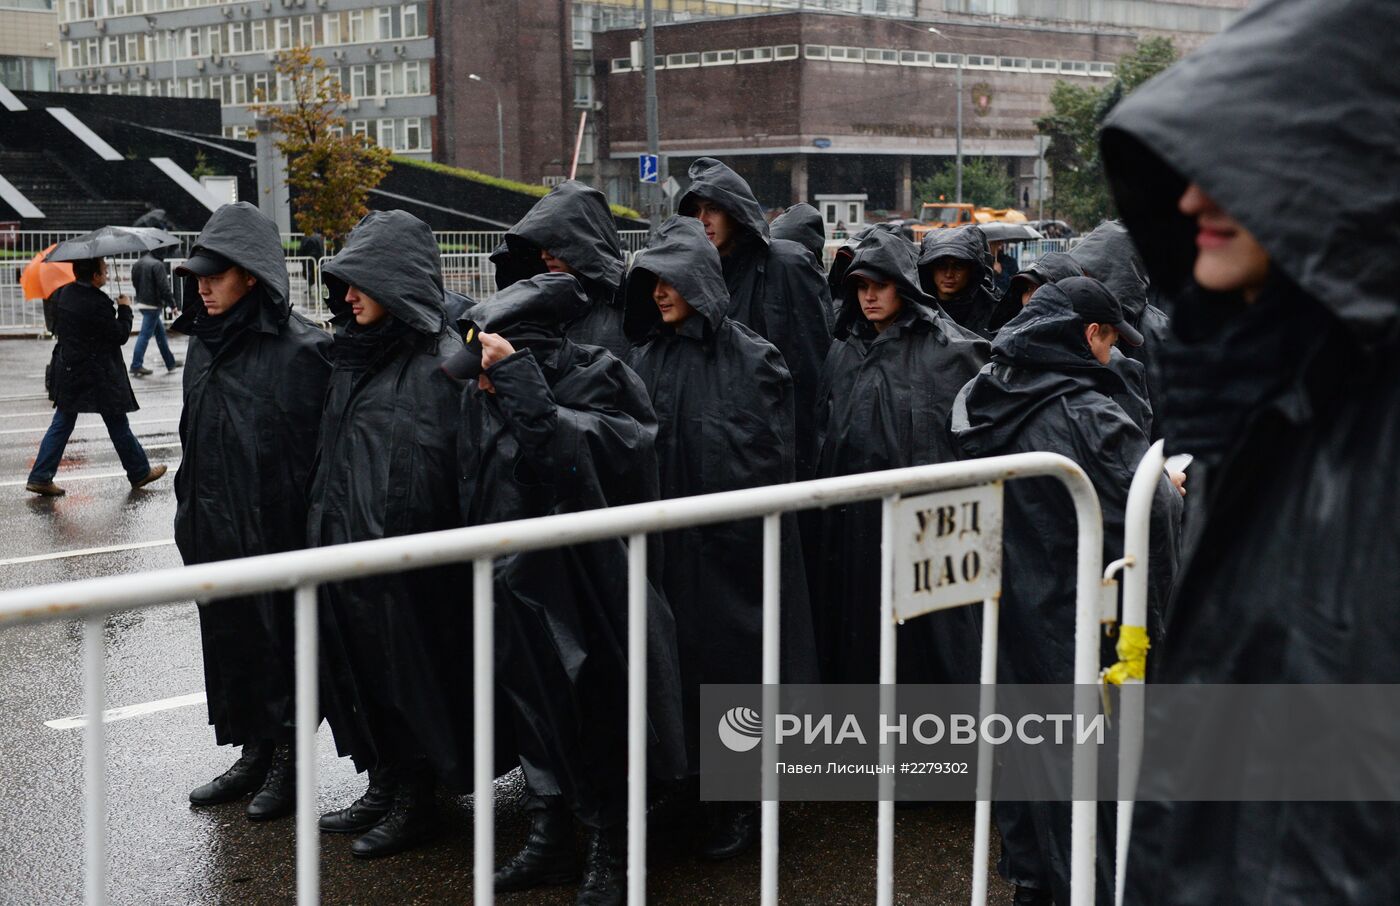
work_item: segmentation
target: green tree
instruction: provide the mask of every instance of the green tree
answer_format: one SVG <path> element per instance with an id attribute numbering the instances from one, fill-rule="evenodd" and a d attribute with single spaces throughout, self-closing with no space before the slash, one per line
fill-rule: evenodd
<path id="1" fill-rule="evenodd" d="M 313 56 L 309 48 L 302 46 L 280 52 L 274 65 L 282 83 L 289 86 L 289 95 L 272 102 L 260 90 L 252 112 L 269 119 L 272 132 L 279 137 L 275 145 L 288 157 L 288 184 L 294 191 L 295 219 L 300 232 L 321 234 L 333 242 L 345 236 L 368 211 L 367 195 L 389 173 L 391 150 L 374 145 L 364 134 L 348 134 L 342 111 L 351 99 L 340 87 L 339 80 L 326 71 L 324 60 Z"/>
<path id="2" fill-rule="evenodd" d="M 1134 52 L 1118 62 L 1116 79 L 1099 89 L 1059 81 L 1053 88 L 1050 97 L 1051 113 L 1035 121 L 1039 132 L 1049 138 L 1046 160 L 1054 182 L 1053 211 L 1081 229 L 1088 229 L 1115 215 L 1111 194 L 1103 172 L 1099 149 L 1099 135 L 1104 119 L 1125 96 L 1175 62 L 1179 55 L 1170 38 L 1150 38 L 1139 43 Z"/>
<path id="3" fill-rule="evenodd" d="M 997 208 L 1014 206 L 1014 186 L 1004 161 L 986 157 L 965 157 L 963 169 L 963 202 Z M 915 182 L 916 207 L 922 204 L 942 200 L 953 202 L 957 197 L 956 161 L 948 161 L 933 175 Z"/>

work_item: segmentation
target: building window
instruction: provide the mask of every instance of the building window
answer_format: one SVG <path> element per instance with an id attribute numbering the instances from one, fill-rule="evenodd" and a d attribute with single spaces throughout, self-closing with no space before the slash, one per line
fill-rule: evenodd
<path id="1" fill-rule="evenodd" d="M 322 19 L 322 33 L 323 43 L 327 45 L 337 45 L 341 43 L 341 20 L 339 14 L 323 14 Z"/>
<path id="2" fill-rule="evenodd" d="M 294 45 L 293 38 L 292 21 L 288 18 L 281 18 L 276 20 L 275 27 L 277 49 L 289 49 Z"/>
<path id="3" fill-rule="evenodd" d="M 790 60 L 798 58 L 798 45 L 793 44 L 791 45 L 782 45 L 774 47 L 774 60 Z"/>
<path id="4" fill-rule="evenodd" d="M 422 4 L 416 3 L 410 3 L 402 5 L 402 32 L 404 38 L 423 37 L 426 33 L 423 29 L 424 17 L 422 13 Z"/>
<path id="5" fill-rule="evenodd" d="M 948 53 L 934 53 L 934 66 L 939 67 L 955 67 L 959 65 L 961 59 L 961 55 Z"/>
<path id="6" fill-rule="evenodd" d="M 906 51 L 900 51 L 900 65 L 929 67 L 933 65 L 933 55 L 931 52 L 919 51 Z"/>
<path id="7" fill-rule="evenodd" d="M 631 71 L 631 65 L 630 58 L 611 58 L 610 71 L 614 73 L 618 73 Z"/>
<path id="8" fill-rule="evenodd" d="M 394 65 L 385 63 L 376 65 L 376 79 L 379 96 L 389 96 L 400 92 L 395 84 L 394 71 Z"/>
<path id="9" fill-rule="evenodd" d="M 299 20 L 299 43 L 304 46 L 310 47 L 316 45 L 316 20 L 314 16 L 302 16 Z"/>
<path id="10" fill-rule="evenodd" d="M 737 54 L 735 50 L 720 50 L 701 53 L 701 66 L 727 65 L 731 65 L 735 63 L 737 58 Z"/>
<path id="11" fill-rule="evenodd" d="M 377 40 L 389 40 L 398 38 L 402 36 L 402 24 L 401 19 L 396 13 L 396 9 L 392 7 L 382 7 L 378 9 L 376 17 L 377 21 Z"/>
<path id="12" fill-rule="evenodd" d="M 255 52 L 259 52 L 267 50 L 267 24 L 266 20 L 254 20 L 251 24 L 251 50 Z"/>
<path id="13" fill-rule="evenodd" d="M 826 60 L 828 57 L 827 46 L 823 45 L 815 45 L 809 44 L 804 46 L 804 55 L 806 59 Z"/>
<path id="14" fill-rule="evenodd" d="M 369 135 L 368 121 L 362 119 L 352 120 L 351 127 L 352 135 Z"/>
<path id="15" fill-rule="evenodd" d="M 981 69 L 994 69 L 997 64 L 996 58 L 991 56 L 975 55 L 968 55 L 966 65 L 968 68 Z"/>
<path id="16" fill-rule="evenodd" d="M 378 136 L 378 143 L 382 146 L 393 150 L 397 150 L 396 139 L 397 132 L 395 120 L 391 119 L 380 119 L 378 122 L 379 129 Z"/>
<path id="17" fill-rule="evenodd" d="M 421 118 L 406 118 L 404 122 L 404 150 L 422 150 L 424 147 L 422 138 L 423 134 Z"/>
<path id="18" fill-rule="evenodd" d="M 701 56 L 699 52 L 693 53 L 671 54 L 667 56 L 666 64 L 668 69 L 683 68 L 692 68 L 700 66 L 701 62 Z"/>
<path id="19" fill-rule="evenodd" d="M 228 27 L 228 40 L 229 52 L 233 54 L 240 54 L 245 52 L 246 44 L 246 30 L 245 23 L 230 23 Z"/>
<path id="20" fill-rule="evenodd" d="M 353 10 L 348 15 L 348 41 L 351 43 L 360 43 L 366 40 L 364 10 Z"/>
<path id="21" fill-rule="evenodd" d="M 889 49 L 866 48 L 864 56 L 866 63 L 885 65 L 897 65 L 899 61 L 897 51 Z"/>
<path id="22" fill-rule="evenodd" d="M 418 95 L 427 93 L 426 88 L 426 80 L 423 70 L 424 63 L 412 61 L 403 64 L 403 93 L 407 95 Z"/>
<path id="23" fill-rule="evenodd" d="M 230 79 L 229 103 L 232 105 L 244 105 L 248 103 L 246 77 L 239 74 L 234 74 Z"/>
<path id="24" fill-rule="evenodd" d="M 367 80 L 367 67 L 361 65 L 351 67 L 350 90 L 351 98 L 358 99 L 369 96 Z"/>
<path id="25" fill-rule="evenodd" d="M 743 48 L 738 51 L 738 58 L 737 62 L 741 64 L 749 63 L 767 62 L 773 60 L 773 49 L 770 47 L 754 47 L 752 48 Z"/>
<path id="26" fill-rule="evenodd" d="M 269 74 L 266 72 L 253 73 L 253 79 L 254 99 L 257 101 L 267 101 L 272 100 L 268 95 Z"/>
<path id="27" fill-rule="evenodd" d="M 1088 63 L 1079 61 L 1060 61 L 1060 73 L 1086 74 L 1088 70 Z"/>
<path id="28" fill-rule="evenodd" d="M 833 61 L 858 62 L 863 62 L 863 49 L 858 47 L 852 47 L 830 46 L 828 53 L 829 59 Z"/>
<path id="29" fill-rule="evenodd" d="M 1029 69 L 1029 62 L 1026 58 L 1001 57 L 999 61 L 999 68 L 1004 70 L 1025 71 Z"/>

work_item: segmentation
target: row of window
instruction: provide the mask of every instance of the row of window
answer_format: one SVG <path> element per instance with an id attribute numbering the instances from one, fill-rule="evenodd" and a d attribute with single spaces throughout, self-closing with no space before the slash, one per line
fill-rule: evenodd
<path id="1" fill-rule="evenodd" d="M 61 4 L 55 3 L 62 17 L 60 21 L 67 22 L 84 19 L 104 18 L 116 16 L 152 13 L 229 4 L 236 0 L 62 0 Z"/>
<path id="2" fill-rule="evenodd" d="M 293 87 L 290 80 L 271 71 L 242 74 L 158 78 L 170 71 L 164 66 L 159 73 L 150 72 L 148 67 L 142 67 L 146 72 L 136 71 L 124 90 L 120 81 L 107 85 L 107 93 L 180 95 L 184 97 L 217 99 L 224 106 L 238 106 L 256 103 L 259 91 L 272 103 L 293 101 Z M 346 67 L 326 71 L 355 101 L 408 96 L 423 96 L 430 93 L 429 63 L 415 62 Z M 149 87 L 158 83 L 168 86 L 164 92 L 157 92 Z M 88 91 L 101 94 L 102 89 L 94 84 Z"/>
<path id="3" fill-rule="evenodd" d="M 426 37 L 428 24 L 424 3 L 407 3 L 403 5 L 306 16 L 222 23 L 214 25 L 65 41 L 65 62 L 69 68 L 169 60 L 173 57 L 184 58 L 283 50 L 298 46 L 323 47 Z"/>
<path id="4" fill-rule="evenodd" d="M 950 53 L 827 45 L 806 44 L 800 46 L 801 56 L 809 60 L 880 65 L 955 68 L 960 64 L 966 69 L 1053 73 L 1110 78 L 1116 71 L 1115 64 L 1106 62 L 981 55 L 962 55 Z M 677 69 L 725 65 L 737 65 L 799 59 L 799 44 L 768 46 L 659 55 L 655 57 L 656 69 Z M 630 58 L 613 58 L 610 70 L 615 73 L 635 71 Z"/>
<path id="5" fill-rule="evenodd" d="M 349 123 L 352 134 L 362 134 L 368 136 L 372 142 L 395 151 L 404 152 L 431 151 L 431 135 L 422 117 L 416 117 L 399 118 L 355 119 Z M 224 126 L 224 135 L 229 138 L 248 139 L 251 129 L 248 125 Z M 341 130 L 335 129 L 336 135 L 342 134 Z"/>

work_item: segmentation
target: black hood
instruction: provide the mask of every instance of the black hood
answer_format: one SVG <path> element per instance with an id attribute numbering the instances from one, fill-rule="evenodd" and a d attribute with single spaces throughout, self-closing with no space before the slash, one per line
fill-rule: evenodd
<path id="1" fill-rule="evenodd" d="M 534 205 L 506 235 L 505 240 L 490 256 L 496 267 L 496 285 L 502 289 L 519 280 L 544 272 L 539 250 L 544 249 L 567 263 L 586 284 L 604 291 L 599 294 L 610 300 L 621 285 L 625 267 L 619 234 L 606 198 L 600 191 L 575 180 L 569 180 L 559 185 Z"/>
<path id="2" fill-rule="evenodd" d="M 1393 176 L 1400 168 L 1400 68 L 1389 64 L 1400 29 L 1400 4 L 1390 0 L 1265 0 L 1254 5 L 1221 34 L 1125 99 L 1107 119 L 1101 139 L 1106 170 L 1123 219 L 1136 237 L 1153 281 L 1171 295 L 1188 283 L 1196 253 L 1194 222 L 1177 211 L 1177 201 L 1192 180 L 1259 239 L 1280 273 L 1329 308 L 1366 344 L 1380 345 L 1400 338 L 1400 254 L 1400 183 Z"/>
<path id="3" fill-rule="evenodd" d="M 1071 277 L 1084 275 L 1084 270 L 1071 254 L 1060 252 L 1052 252 L 1043 255 L 1013 277 L 1005 293 L 994 310 L 990 325 L 994 329 L 998 329 L 1014 317 L 1021 308 L 1021 299 L 1026 289 L 1037 287 Z"/>
<path id="4" fill-rule="evenodd" d="M 1119 221 L 1106 221 L 1092 231 L 1067 253 L 1081 266 L 1083 275 L 1095 278 L 1105 285 L 1115 296 L 1124 309 L 1129 322 L 1136 326 L 1147 306 L 1148 277 L 1144 263 L 1125 226 Z"/>
<path id="5" fill-rule="evenodd" d="M 876 231 L 883 231 L 904 238 L 899 225 L 883 222 L 864 226 L 849 235 L 848 239 L 835 251 L 828 277 L 828 283 L 833 299 L 839 301 L 844 291 L 844 275 L 856 248 L 861 241 Z M 909 243 L 911 254 L 917 248 Z"/>
<path id="6" fill-rule="evenodd" d="M 817 209 L 807 203 L 799 203 L 790 207 L 770 224 L 770 234 L 773 239 L 782 239 L 794 241 L 806 247 L 813 255 L 820 266 L 823 259 L 826 237 L 824 220 Z"/>
<path id="7" fill-rule="evenodd" d="M 274 221 L 247 201 L 220 206 L 212 215 L 191 249 L 191 255 L 200 250 L 211 251 L 228 259 L 255 276 L 265 291 L 265 298 L 279 320 L 285 320 L 290 312 L 290 283 L 279 231 Z"/>
<path id="8" fill-rule="evenodd" d="M 580 316 L 588 307 L 590 302 L 581 283 L 573 275 L 558 273 L 545 273 L 518 282 L 500 292 L 488 301 L 478 304 L 467 312 L 466 318 L 476 324 L 482 331 L 501 335 L 516 345 L 541 338 L 562 338 L 564 325 Z"/>
<path id="9" fill-rule="evenodd" d="M 756 237 L 766 245 L 770 242 L 770 229 L 763 215 L 763 211 L 748 183 L 727 165 L 713 158 L 703 157 L 692 162 L 688 172 L 691 184 L 678 203 L 677 211 L 682 215 L 693 216 L 699 199 L 707 200 L 725 210 L 742 230 Z"/>
<path id="10" fill-rule="evenodd" d="M 1127 390 L 1121 378 L 1095 360 L 1084 337 L 1084 324 L 1074 310 L 1071 298 L 1059 285 L 1050 284 L 1037 291 L 1021 312 L 1001 329 L 993 342 L 991 362 L 960 393 L 954 407 L 951 429 L 964 453 L 971 457 L 991 455 L 1008 448 L 1027 420 L 1046 406 L 1066 395 L 1093 390 L 1110 397 Z"/>
<path id="11" fill-rule="evenodd" d="M 922 291 L 919 283 L 913 245 L 895 233 L 884 230 L 872 230 L 855 248 L 841 288 L 841 306 L 837 316 L 834 334 L 839 339 L 847 336 L 853 328 L 866 322 L 858 301 L 852 276 L 864 272 L 870 272 L 894 283 L 906 309 L 919 319 L 931 322 L 936 319 L 937 301 Z"/>
<path id="12" fill-rule="evenodd" d="M 717 328 L 726 315 L 730 301 L 719 254 L 707 237 L 702 224 L 694 217 L 674 216 L 664 222 L 649 246 L 635 256 L 627 283 L 624 324 L 627 337 L 635 342 L 645 338 L 660 321 L 660 314 L 651 296 L 658 277 L 675 286 L 691 307 L 713 328 Z"/>
<path id="13" fill-rule="evenodd" d="M 918 258 L 918 271 L 921 284 L 925 292 L 936 298 L 932 277 L 932 264 L 938 259 L 947 257 L 969 262 L 973 265 L 973 273 L 966 292 L 974 292 L 978 287 L 989 283 L 989 275 L 993 273 L 990 250 L 984 233 L 975 224 L 951 229 L 936 229 L 926 234 L 920 244 Z"/>
<path id="14" fill-rule="evenodd" d="M 444 290 L 438 245 L 430 227 L 414 216 L 402 210 L 373 211 L 364 217 L 350 233 L 342 250 L 324 264 L 329 304 L 337 322 L 343 323 L 350 318 L 350 310 L 345 301 L 346 290 L 351 286 L 363 291 L 387 310 L 394 318 L 420 334 L 431 337 L 439 334 L 445 323 Z"/>

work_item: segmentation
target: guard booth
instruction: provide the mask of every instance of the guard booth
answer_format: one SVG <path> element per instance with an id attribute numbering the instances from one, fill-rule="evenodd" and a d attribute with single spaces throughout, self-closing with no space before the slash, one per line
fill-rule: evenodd
<path id="1" fill-rule="evenodd" d="M 867 194 L 846 194 L 842 195 L 814 195 L 817 209 L 821 212 L 827 239 L 843 239 L 864 225 Z"/>

